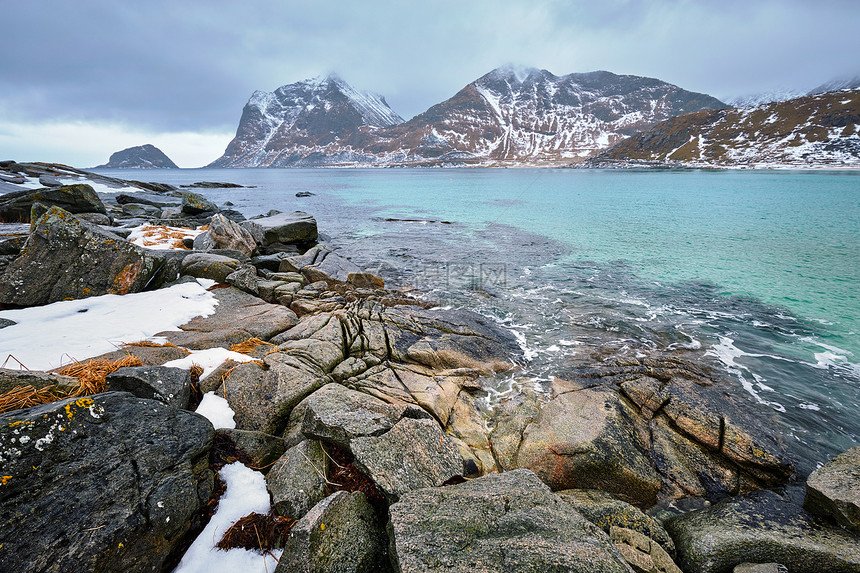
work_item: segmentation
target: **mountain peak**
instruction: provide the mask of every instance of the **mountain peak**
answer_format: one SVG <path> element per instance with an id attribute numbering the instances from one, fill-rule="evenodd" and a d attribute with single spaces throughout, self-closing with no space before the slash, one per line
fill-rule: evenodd
<path id="1" fill-rule="evenodd" d="M 548 72 L 532 67 L 508 63 L 493 70 L 482 77 L 492 80 L 498 80 L 507 81 L 511 83 L 521 84 L 527 80 L 530 76 L 541 75 Z"/>

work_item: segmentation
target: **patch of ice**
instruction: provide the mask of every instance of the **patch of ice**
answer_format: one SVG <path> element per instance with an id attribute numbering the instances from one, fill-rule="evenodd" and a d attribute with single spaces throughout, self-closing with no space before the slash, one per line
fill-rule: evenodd
<path id="1" fill-rule="evenodd" d="M 81 360 L 115 350 L 120 343 L 144 340 L 162 331 L 176 330 L 196 316 L 210 316 L 218 303 L 214 295 L 197 283 L 184 283 L 161 290 L 123 295 L 106 295 L 78 300 L 58 302 L 43 306 L 0 312 L 0 318 L 7 318 L 17 323 L 0 330 L 0 364 L 10 356 L 17 360 L 8 360 L 6 368 L 20 368 L 19 361 L 30 370 L 48 370 L 76 360 Z"/>
<path id="2" fill-rule="evenodd" d="M 215 545 L 221 540 L 225 532 L 239 519 L 251 513 L 267 514 L 270 509 L 270 501 L 264 477 L 261 473 L 250 469 L 237 461 L 223 467 L 219 473 L 226 486 L 226 491 L 219 503 L 216 513 L 182 558 L 174 573 L 262 573 L 274 571 L 283 550 L 273 550 L 274 557 L 243 549 L 233 549 L 226 551 L 215 549 Z"/>
<path id="3" fill-rule="evenodd" d="M 195 412 L 207 418 L 212 424 L 215 429 L 223 428 L 234 429 L 236 425 L 234 418 L 235 413 L 230 407 L 226 399 L 218 396 L 213 391 L 205 393 L 198 407 Z"/>

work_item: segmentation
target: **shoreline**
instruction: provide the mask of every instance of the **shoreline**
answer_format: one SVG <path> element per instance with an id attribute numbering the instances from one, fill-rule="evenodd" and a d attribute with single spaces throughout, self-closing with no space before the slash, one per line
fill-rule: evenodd
<path id="1" fill-rule="evenodd" d="M 156 407 L 157 420 L 141 427 L 117 413 L 149 408 L 174 394 L 140 372 L 130 373 L 107 392 L 2 414 L 0 455 L 15 469 L 2 483 L 10 501 L 1 506 L 16 528 L 0 527 L 0 554 L 55 560 L 42 544 L 36 556 L 26 543 L 44 541 L 21 532 L 39 528 L 21 513 L 31 495 L 53 499 L 68 493 L 54 491 L 27 467 L 46 467 L 77 442 L 67 441 L 64 427 L 39 426 L 42 413 L 68 411 L 69 428 L 87 434 L 127 419 L 144 437 L 160 424 L 195 424 L 193 454 L 179 465 L 203 485 L 216 471 L 202 459 L 214 452 L 211 440 L 227 433 L 236 448 L 264 467 L 259 443 L 276 443 L 281 450 L 265 480 L 277 512 L 298 520 L 281 560 L 333 551 L 299 532 L 377 512 L 377 521 L 349 547 L 372 547 L 356 559 L 385 569 L 390 565 L 412 572 L 445 549 L 422 550 L 426 524 L 412 522 L 428 495 L 448 497 L 455 508 L 462 496 L 472 496 L 476 523 L 487 523 L 498 499 L 519 499 L 524 490 L 544 508 L 557 508 L 557 528 L 568 531 L 553 558 L 531 549 L 545 539 L 538 532 L 519 550 L 521 558 L 544 566 L 557 558 L 574 568 L 577 543 L 600 548 L 592 556 L 625 571 L 623 544 L 632 536 L 584 525 L 595 504 L 567 491 L 602 490 L 602 502 L 624 510 L 614 526 L 645 536 L 652 560 L 676 559 L 689 571 L 696 570 L 694 550 L 683 544 L 684 537 L 708 530 L 691 516 L 727 521 L 708 509 L 712 502 L 753 512 L 772 507 L 776 500 L 754 492 L 785 487 L 796 489 L 790 511 L 801 512 L 802 485 L 772 428 L 746 412 L 744 397 L 730 395 L 731 384 L 688 354 L 656 352 L 641 358 L 595 357 L 552 383 L 546 402 L 522 387 L 489 413 L 478 407 L 487 379 L 516 367 L 522 351 L 512 336 L 476 313 L 433 308 L 406 293 L 385 289 L 384 281 L 317 241 L 316 221 L 306 213 L 277 214 L 250 220 L 185 193 L 180 208 L 137 204 L 112 206 L 108 212 L 163 222 L 168 211 L 184 224 L 208 222 L 206 233 L 182 241 L 192 251 L 162 254 L 126 245 L 117 267 L 106 263 L 123 239 L 92 223 L 52 206 L 35 222 L 24 251 L 6 264 L 4 294 L 20 302 L 43 294 L 27 282 L 30 264 L 56 258 L 69 290 L 53 291 L 57 301 L 74 294 L 76 245 L 104 246 L 95 260 L 108 276 L 99 284 L 91 268 L 81 274 L 92 288 L 138 290 L 201 279 L 214 281 L 210 291 L 219 302 L 212 315 L 194 319 L 152 343 L 127 347 L 99 358 L 112 360 L 131 353 L 149 369 L 210 349 L 245 353 L 249 362 L 216 366 L 198 381 L 200 392 L 217 394 L 229 404 L 236 428 L 211 434 L 196 416 L 180 408 Z M 377 507 L 368 506 L 369 493 L 326 492 L 319 471 L 337 451 L 347 452 L 358 470 L 378 491 Z M 212 501 L 210 486 L 200 485 L 194 511 L 169 504 L 166 510 L 183 531 L 170 530 L 171 548 L 145 549 L 163 564 L 176 557 L 188 535 L 200 526 L 190 515 Z M 825 557 L 860 564 L 860 542 L 827 525 L 826 533 L 841 544 Z M 119 565 L 130 557 L 106 548 L 129 535 L 113 523 L 91 547 Z M 498 528 L 489 538 L 470 532 L 477 547 L 516 538 L 519 533 Z M 463 560 L 451 555 L 460 570 L 476 559 L 498 569 L 491 549 Z M 37 251 L 41 238 L 55 240 L 73 235 L 67 250 Z M 98 463 L 86 469 L 113 486 L 124 482 Z M 152 489 L 170 501 L 177 497 L 160 489 L 177 477 L 159 475 Z M 89 511 L 72 519 L 68 527 L 88 529 Z M 153 526 L 135 532 L 141 543 L 151 543 Z M 522 509 L 530 524 L 541 521 L 533 505 Z M 57 487 L 80 487 L 78 480 L 61 480 Z M 789 548 L 797 539 L 790 536 L 776 543 Z M 147 457 L 142 450 L 129 458 L 136 464 Z M 165 509 L 152 497 L 150 514 Z M 14 427 L 29 427 L 26 442 Z M 276 478 L 283 472 L 292 477 L 286 484 Z M 780 516 L 767 514 L 776 528 Z M 456 477 L 466 483 L 444 486 Z M 462 535 L 458 527 L 444 535 Z"/>

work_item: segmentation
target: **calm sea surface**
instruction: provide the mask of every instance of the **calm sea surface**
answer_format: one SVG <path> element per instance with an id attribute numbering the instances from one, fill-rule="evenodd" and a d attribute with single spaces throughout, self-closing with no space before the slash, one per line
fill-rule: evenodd
<path id="1" fill-rule="evenodd" d="M 522 169 L 239 170 L 185 169 L 181 170 L 105 170 L 101 173 L 118 177 L 184 184 L 196 181 L 224 181 L 256 186 L 252 189 L 203 190 L 204 194 L 219 203 L 230 201 L 247 216 L 278 210 L 304 210 L 314 215 L 327 239 L 355 262 L 384 276 L 389 286 L 414 285 L 444 305 L 465 306 L 492 317 L 517 335 L 528 359 L 522 370 L 498 383 L 501 392 L 513 382 L 541 387 L 570 368 L 575 359 L 596 350 L 637 356 L 655 350 L 690 350 L 714 362 L 753 396 L 763 414 L 776 416 L 804 472 L 860 440 L 860 172 L 728 171 L 625 171 Z M 311 191 L 314 197 L 295 198 L 298 191 Z"/>

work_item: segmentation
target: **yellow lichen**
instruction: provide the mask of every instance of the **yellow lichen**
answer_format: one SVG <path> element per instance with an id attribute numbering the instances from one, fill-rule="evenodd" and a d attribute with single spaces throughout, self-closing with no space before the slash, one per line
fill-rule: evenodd
<path id="1" fill-rule="evenodd" d="M 6 476 L 0 476 L 0 485 L 5 486 L 12 478 L 11 474 Z"/>

